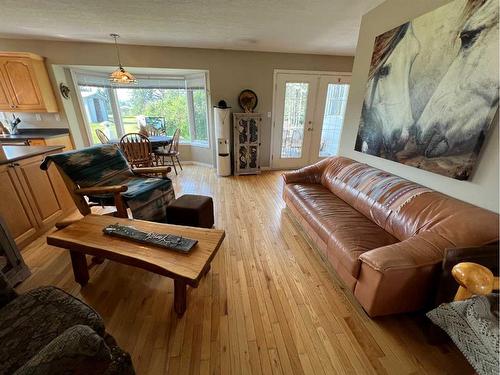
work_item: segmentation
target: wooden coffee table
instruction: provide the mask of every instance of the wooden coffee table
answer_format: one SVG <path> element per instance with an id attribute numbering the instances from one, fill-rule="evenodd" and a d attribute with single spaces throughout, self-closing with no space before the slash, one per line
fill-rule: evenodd
<path id="1" fill-rule="evenodd" d="M 138 220 L 117 218 L 111 216 L 89 215 L 76 222 L 47 236 L 47 244 L 69 250 L 75 279 L 82 287 L 86 285 L 89 279 L 89 273 L 85 254 L 107 259 L 128 265 L 144 269 L 151 272 L 174 279 L 174 308 L 178 316 L 182 316 L 186 308 L 186 289 L 188 285 L 196 288 L 200 280 L 210 269 L 210 263 L 217 252 L 225 236 L 225 232 L 221 230 L 189 227 L 156 223 Z M 173 251 L 118 238 L 103 234 L 102 229 L 108 225 L 117 223 L 132 226 L 140 230 L 172 234 L 198 240 L 197 244 L 187 255 Z"/>

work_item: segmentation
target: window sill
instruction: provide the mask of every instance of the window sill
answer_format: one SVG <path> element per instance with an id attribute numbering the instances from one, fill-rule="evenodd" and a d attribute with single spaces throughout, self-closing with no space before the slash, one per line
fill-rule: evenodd
<path id="1" fill-rule="evenodd" d="M 181 141 L 183 140 L 179 141 L 179 145 L 195 147 L 202 148 L 210 149 L 210 147 L 209 143 L 192 141 L 193 142 L 187 141 Z"/>

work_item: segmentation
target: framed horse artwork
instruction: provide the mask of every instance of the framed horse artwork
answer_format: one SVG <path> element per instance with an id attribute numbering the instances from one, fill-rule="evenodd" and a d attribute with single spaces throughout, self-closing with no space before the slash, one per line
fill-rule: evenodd
<path id="1" fill-rule="evenodd" d="M 403 24 L 376 37 L 362 113 L 355 146 L 355 150 L 461 180 L 468 180 L 477 161 L 481 148 L 498 113 L 499 91 L 499 15 L 498 0 L 456 0 Z"/>

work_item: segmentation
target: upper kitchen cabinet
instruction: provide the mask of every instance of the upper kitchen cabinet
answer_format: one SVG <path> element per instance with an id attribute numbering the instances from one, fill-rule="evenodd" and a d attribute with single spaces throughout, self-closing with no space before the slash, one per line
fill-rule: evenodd
<path id="1" fill-rule="evenodd" d="M 57 104 L 44 62 L 43 57 L 31 53 L 13 52 L 0 52 L 0 111 L 13 112 L 58 112 Z"/>

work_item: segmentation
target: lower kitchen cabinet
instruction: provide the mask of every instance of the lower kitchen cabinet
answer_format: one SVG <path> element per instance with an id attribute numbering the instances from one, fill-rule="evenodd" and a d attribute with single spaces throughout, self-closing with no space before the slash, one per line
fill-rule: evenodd
<path id="1" fill-rule="evenodd" d="M 75 210 L 74 204 L 56 168 L 52 166 L 48 171 L 42 171 L 39 167 L 45 155 L 39 155 L 4 165 L 0 165 L 0 215 L 5 221 L 18 247 L 24 247 L 63 218 Z"/>

